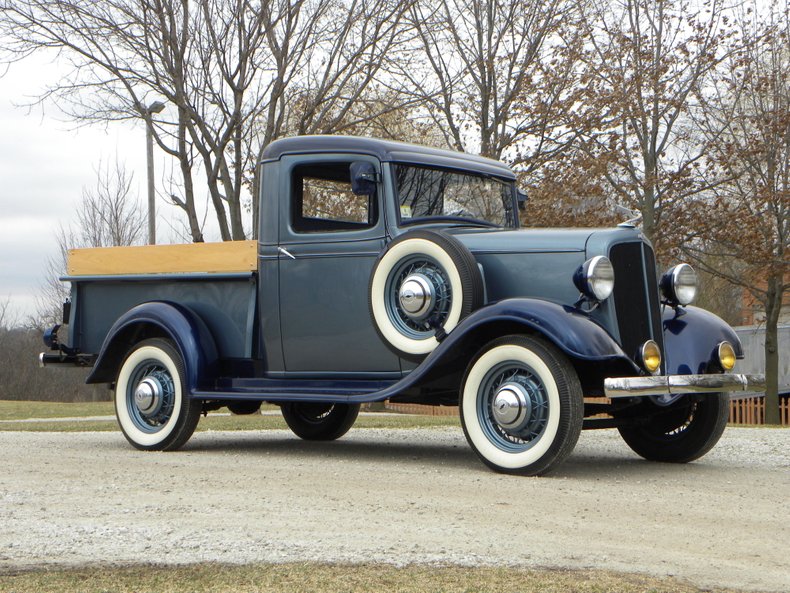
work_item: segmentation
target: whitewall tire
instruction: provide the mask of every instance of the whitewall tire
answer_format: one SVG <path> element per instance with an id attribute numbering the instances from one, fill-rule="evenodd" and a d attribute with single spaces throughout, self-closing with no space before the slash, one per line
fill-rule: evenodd
<path id="1" fill-rule="evenodd" d="M 115 407 L 117 420 L 126 439 L 135 447 L 142 450 L 175 450 L 184 445 L 195 430 L 202 407 L 200 402 L 186 397 L 184 383 L 185 371 L 182 358 L 170 340 L 151 339 L 140 342 L 132 349 L 124 361 L 118 375 L 115 391 Z"/>
<path id="2" fill-rule="evenodd" d="M 569 455 L 577 443 L 583 421 L 583 395 L 577 375 L 567 358 L 552 345 L 539 338 L 524 336 L 505 336 L 486 345 L 471 363 L 462 384 L 460 407 L 462 425 L 468 442 L 484 463 L 496 471 L 529 475 L 542 475 L 555 468 Z"/>
<path id="3" fill-rule="evenodd" d="M 435 349 L 439 342 L 437 335 L 451 332 L 464 317 L 483 304 L 483 281 L 476 261 L 467 248 L 450 235 L 436 231 L 419 230 L 406 233 L 390 243 L 380 256 L 373 269 L 369 285 L 369 305 L 375 328 L 384 342 L 399 355 L 412 360 L 419 360 Z"/>

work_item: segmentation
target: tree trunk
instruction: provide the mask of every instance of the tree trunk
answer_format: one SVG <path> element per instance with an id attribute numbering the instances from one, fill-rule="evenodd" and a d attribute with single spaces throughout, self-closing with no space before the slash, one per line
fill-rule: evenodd
<path id="1" fill-rule="evenodd" d="M 656 257 L 660 259 L 662 254 L 656 244 L 657 240 L 656 234 L 657 228 L 656 214 L 655 185 L 655 165 L 650 166 L 646 158 L 646 173 L 644 183 L 642 189 L 642 200 L 639 209 L 642 215 L 642 230 L 657 252 Z"/>
<path id="2" fill-rule="evenodd" d="M 194 187 L 191 166 L 186 138 L 186 126 L 183 119 L 189 116 L 183 108 L 179 107 L 178 142 L 178 159 L 184 185 L 184 199 L 183 208 L 187 215 L 188 222 L 193 243 L 194 242 L 203 242 L 204 240 L 198 217 L 196 212 L 194 198 Z"/>
<path id="3" fill-rule="evenodd" d="M 782 296 L 779 286 L 782 281 L 781 277 L 777 278 L 773 273 L 768 280 L 768 291 L 765 303 L 766 307 L 765 334 L 765 375 L 766 379 L 765 406 L 765 425 L 781 425 L 778 391 L 778 373 L 779 367 L 778 344 L 778 321 L 782 303 Z"/>

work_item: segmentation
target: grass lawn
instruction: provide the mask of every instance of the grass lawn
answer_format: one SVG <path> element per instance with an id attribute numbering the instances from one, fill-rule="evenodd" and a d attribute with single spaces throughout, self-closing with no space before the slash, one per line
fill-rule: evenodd
<path id="1" fill-rule="evenodd" d="M 2 400 L 0 404 L 0 420 L 15 420 L 29 418 L 54 418 L 99 416 L 114 415 L 113 402 L 62 403 L 34 401 L 10 401 Z"/>
<path id="2" fill-rule="evenodd" d="M 159 593 L 208 592 L 280 593 L 285 592 L 318 593 L 338 592 L 351 593 L 456 593 L 498 592 L 539 593 L 697 593 L 703 592 L 736 593 L 730 589 L 701 589 L 674 579 L 600 571 L 536 570 L 507 567 L 464 567 L 413 565 L 402 567 L 377 564 L 348 565 L 344 564 L 290 563 L 240 566 L 208 564 L 169 567 L 151 566 L 31 570 L 5 575 L 0 568 L 0 593 L 31 591 L 46 593 L 155 592 Z"/>
<path id="3" fill-rule="evenodd" d="M 112 402 L 84 403 L 63 403 L 0 401 L 0 422 L 0 431 L 75 432 L 118 431 L 116 420 L 102 421 L 74 420 L 63 421 L 21 422 L 29 418 L 85 418 L 93 416 L 114 416 L 114 408 Z M 209 413 L 207 417 L 201 419 L 197 427 L 198 431 L 254 430 L 287 429 L 286 424 L 279 413 L 274 414 L 241 416 L 227 415 L 227 409 L 222 409 L 215 413 Z M 459 421 L 457 417 L 435 416 L 424 416 L 401 414 L 371 414 L 362 414 L 355 424 L 355 428 L 417 428 L 443 426 L 459 426 Z M 278 412 L 277 406 L 267 405 L 263 410 Z"/>

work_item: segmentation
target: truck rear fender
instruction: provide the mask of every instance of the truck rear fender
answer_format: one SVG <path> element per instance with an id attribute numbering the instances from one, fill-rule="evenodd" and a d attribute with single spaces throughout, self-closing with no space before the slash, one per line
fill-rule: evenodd
<path id="1" fill-rule="evenodd" d="M 663 313 L 663 330 L 666 374 L 679 375 L 717 373 L 722 372 L 718 365 L 717 348 L 722 341 L 730 342 L 738 359 L 742 359 L 744 355 L 742 345 L 736 332 L 723 320 L 711 312 L 692 306 L 686 306 L 676 311 L 670 307 L 666 307 Z"/>
<path id="2" fill-rule="evenodd" d="M 461 376 L 474 354 L 488 342 L 503 335 L 524 333 L 542 336 L 567 355 L 580 377 L 584 388 L 593 391 L 602 391 L 603 377 L 639 374 L 639 369 L 607 331 L 585 314 L 573 308 L 542 300 L 526 298 L 514 298 L 500 301 L 477 310 L 463 320 L 439 345 L 414 372 L 422 376 L 420 382 L 432 383 L 441 381 L 441 376 L 460 384 Z"/>
<path id="3" fill-rule="evenodd" d="M 214 340 L 206 325 L 199 316 L 185 306 L 169 302 L 149 302 L 135 306 L 116 321 L 107 334 L 95 364 L 85 383 L 109 383 L 114 382 L 125 357 L 133 346 L 143 340 L 154 337 L 166 338 L 173 341 L 184 362 L 186 375 L 185 380 L 188 394 L 196 389 L 209 387 L 217 372 L 218 353 Z"/>

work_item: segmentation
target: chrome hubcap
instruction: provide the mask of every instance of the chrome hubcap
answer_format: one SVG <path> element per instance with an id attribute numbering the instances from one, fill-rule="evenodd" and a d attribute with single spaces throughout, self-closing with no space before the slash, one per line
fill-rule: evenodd
<path id="1" fill-rule="evenodd" d="M 518 430 L 530 416 L 532 411 L 532 404 L 527 392 L 523 386 L 514 382 L 510 382 L 500 386 L 495 395 L 492 404 L 493 419 L 499 426 L 508 431 Z"/>
<path id="2" fill-rule="evenodd" d="M 158 379 L 153 376 L 148 376 L 141 381 L 137 386 L 134 393 L 134 400 L 136 408 L 143 414 L 149 416 L 158 412 L 162 405 L 164 389 Z"/>
<path id="3" fill-rule="evenodd" d="M 431 309 L 433 305 L 435 291 L 432 283 L 424 274 L 414 273 L 405 278 L 399 289 L 398 297 L 400 305 L 406 315 L 413 319 L 418 319 L 424 317 Z"/>

